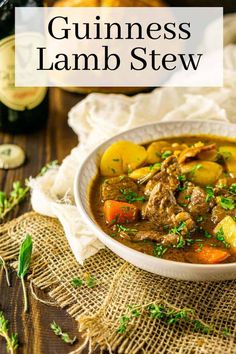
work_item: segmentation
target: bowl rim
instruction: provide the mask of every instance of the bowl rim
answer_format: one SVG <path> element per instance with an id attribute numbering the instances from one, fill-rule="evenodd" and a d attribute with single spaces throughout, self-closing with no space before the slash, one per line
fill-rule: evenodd
<path id="1" fill-rule="evenodd" d="M 102 229 L 97 222 L 93 220 L 85 210 L 81 196 L 80 190 L 80 186 L 79 181 L 85 167 L 89 160 L 101 150 L 104 146 L 108 144 L 114 140 L 121 138 L 124 134 L 133 132 L 142 128 L 157 125 L 167 125 L 177 123 L 198 123 L 200 122 L 208 124 L 216 124 L 231 126 L 236 129 L 236 123 L 233 123 L 225 121 L 208 120 L 204 121 L 196 120 L 177 120 L 173 121 L 163 121 L 139 125 L 139 126 L 129 129 L 115 135 L 96 146 L 86 157 L 78 168 L 75 175 L 73 188 L 74 190 L 74 195 L 77 208 L 83 217 L 84 220 L 90 229 L 94 231 L 96 235 L 99 234 L 102 239 L 104 238 L 115 247 L 122 248 L 127 252 L 130 253 L 130 252 L 140 258 L 148 260 L 157 264 L 157 265 L 161 263 L 167 267 L 176 265 L 176 267 L 181 268 L 187 268 L 190 270 L 203 270 L 207 271 L 215 269 L 232 269 L 236 267 L 236 262 L 229 263 L 213 264 L 202 264 L 182 262 L 170 260 L 165 259 L 156 257 L 136 250 L 131 248 L 112 238 L 105 232 Z M 201 135 L 205 135 L 202 133 L 196 133 L 192 134 L 185 134 L 194 136 Z M 218 134 L 214 134 L 211 136 L 221 137 L 225 136 Z M 230 139 L 236 139 L 236 138 L 227 137 Z M 103 244 L 108 248 L 110 247 Z M 184 134 L 180 134 L 182 137 Z M 211 134 L 205 134 L 209 136 Z M 93 181 L 91 179 L 89 182 Z M 118 254 L 117 256 L 121 258 Z"/>

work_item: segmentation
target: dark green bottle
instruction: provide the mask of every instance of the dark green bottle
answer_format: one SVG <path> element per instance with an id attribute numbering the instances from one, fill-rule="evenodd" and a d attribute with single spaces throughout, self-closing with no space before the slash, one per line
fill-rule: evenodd
<path id="1" fill-rule="evenodd" d="M 40 128 L 44 125 L 47 119 L 48 111 L 48 101 L 47 88 L 39 87 L 15 87 L 14 82 L 14 33 L 15 11 L 15 7 L 34 6 L 43 6 L 43 0 L 0 0 L 0 131 L 3 131 L 13 133 L 28 133 Z"/>

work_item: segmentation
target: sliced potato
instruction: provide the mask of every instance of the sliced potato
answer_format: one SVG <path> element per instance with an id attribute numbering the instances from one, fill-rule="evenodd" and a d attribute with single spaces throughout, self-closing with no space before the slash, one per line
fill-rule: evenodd
<path id="1" fill-rule="evenodd" d="M 137 180 L 147 179 L 151 178 L 156 172 L 157 171 L 161 169 L 161 165 L 156 163 L 156 164 L 149 166 L 139 168 L 135 170 L 130 173 L 129 172 L 129 177 L 133 179 L 139 181 Z"/>
<path id="2" fill-rule="evenodd" d="M 217 225 L 214 230 L 214 233 L 221 232 L 221 230 L 223 231 L 222 236 L 224 237 L 225 241 L 229 243 L 233 252 L 236 253 L 236 223 L 231 216 L 226 216 L 225 218 L 220 221 Z"/>
<path id="3" fill-rule="evenodd" d="M 183 174 L 187 174 L 189 179 L 191 180 L 195 183 L 203 186 L 215 184 L 215 183 L 219 178 L 222 174 L 223 170 L 222 166 L 214 162 L 208 161 L 191 161 L 193 162 L 186 163 L 182 165 L 181 166 L 181 171 Z"/>
<path id="4" fill-rule="evenodd" d="M 236 177 L 236 147 L 232 146 L 221 146 L 219 149 L 219 151 L 223 156 L 226 166 L 227 170 L 230 174 L 232 177 Z"/>
<path id="5" fill-rule="evenodd" d="M 157 141 L 150 144 L 147 149 L 147 163 L 152 164 L 156 163 L 161 161 L 161 153 L 163 150 L 167 150 L 170 148 L 170 144 L 168 142 L 164 141 Z"/>
<path id="6" fill-rule="evenodd" d="M 144 147 L 128 141 L 118 141 L 111 145 L 104 153 L 101 159 L 100 166 L 101 174 L 104 176 L 118 176 L 131 170 L 135 169 L 139 166 L 146 160 L 147 154 L 146 150 Z"/>

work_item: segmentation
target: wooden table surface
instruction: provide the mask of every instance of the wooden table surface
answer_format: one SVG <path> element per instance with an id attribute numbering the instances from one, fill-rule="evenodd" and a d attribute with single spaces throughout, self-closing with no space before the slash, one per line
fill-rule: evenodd
<path id="1" fill-rule="evenodd" d="M 11 331 L 17 332 L 19 336 L 20 346 L 17 353 L 22 354 L 67 354 L 71 351 L 76 349 L 77 345 L 70 346 L 61 341 L 50 329 L 50 322 L 55 321 L 67 332 L 72 336 L 78 335 L 77 323 L 67 314 L 65 310 L 43 304 L 33 298 L 29 291 L 30 307 L 30 312 L 24 315 L 23 308 L 22 288 L 20 282 L 14 271 L 10 271 L 11 287 L 9 288 L 6 283 L 4 273 L 0 270 L 0 311 L 3 311 L 10 323 L 10 327 Z M 16 143 L 23 147 L 27 154 L 27 162 L 23 167 L 10 171 L 6 171 L 0 170 L 0 190 L 7 192 L 11 189 L 13 181 L 19 180 L 23 182 L 26 177 L 33 176 L 37 174 L 41 168 L 46 163 L 56 159 L 61 162 L 63 159 L 77 143 L 77 137 L 67 125 L 67 114 L 70 108 L 84 96 L 75 95 L 56 88 L 50 90 L 49 119 L 46 127 L 36 133 L 29 135 L 22 135 L 14 136 L 0 133 L 0 143 Z M 29 199 L 28 199 L 16 210 L 9 216 L 10 219 L 31 209 Z M 6 353 L 4 340 L 0 337 L 0 354 Z M 41 298 L 45 298 L 45 294 L 41 291 L 37 291 L 37 295 Z M 84 354 L 88 351 L 85 349 Z"/>

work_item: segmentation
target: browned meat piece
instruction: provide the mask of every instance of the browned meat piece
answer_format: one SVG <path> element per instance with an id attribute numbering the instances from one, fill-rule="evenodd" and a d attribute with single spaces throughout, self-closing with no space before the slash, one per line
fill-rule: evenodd
<path id="1" fill-rule="evenodd" d="M 144 216 L 153 223 L 154 223 L 156 227 L 161 228 L 166 227 L 170 228 L 177 227 L 183 220 L 185 223 L 185 227 L 182 233 L 185 234 L 189 231 L 194 230 L 194 222 L 189 214 L 190 213 L 185 212 L 183 208 L 177 204 L 176 200 L 172 191 L 167 187 L 169 186 L 159 181 L 155 186 L 152 191 L 148 201 L 145 209 Z"/>
<path id="2" fill-rule="evenodd" d="M 220 205 L 216 205 L 213 209 L 211 218 L 212 222 L 216 224 L 220 222 L 225 216 L 230 216 L 235 217 L 236 215 L 236 209 L 232 210 L 227 210 L 223 209 Z"/>
<path id="3" fill-rule="evenodd" d="M 124 195 L 122 195 L 121 190 L 121 189 L 127 192 L 132 191 L 137 193 L 138 191 L 138 187 L 136 183 L 130 178 L 126 176 L 121 176 L 119 177 L 115 177 L 107 179 L 106 179 L 102 185 L 101 191 L 102 199 L 103 201 L 110 200 L 122 200 L 122 196 L 124 199 Z"/>
<path id="4" fill-rule="evenodd" d="M 189 196 L 191 196 L 193 192 L 193 190 L 195 186 L 194 184 L 190 182 L 186 182 L 184 185 L 185 189 L 179 192 L 178 196 L 177 197 L 177 202 L 182 206 L 187 206 L 189 204 L 190 200 Z"/>
<path id="5" fill-rule="evenodd" d="M 209 145 L 197 146 L 190 147 L 182 151 L 178 157 L 178 162 L 181 164 L 186 162 L 186 160 L 196 157 L 197 157 L 198 154 L 205 151 L 208 151 L 216 149 L 216 145 L 215 144 L 211 144 Z"/>
<path id="6" fill-rule="evenodd" d="M 134 241 L 138 241 L 149 240 L 154 241 L 158 243 L 162 243 L 165 246 L 175 245 L 178 243 L 179 237 L 178 235 L 173 233 L 165 235 L 164 234 L 154 230 L 141 230 L 134 234 L 129 234 L 123 231 L 120 232 L 120 236 L 128 240 Z"/>
<path id="7" fill-rule="evenodd" d="M 213 207 L 215 204 L 215 199 L 213 196 L 208 202 L 207 199 L 207 194 L 201 187 L 197 186 L 196 185 L 193 189 L 188 207 L 188 209 L 191 215 L 195 216 L 200 215 L 204 215 L 210 211 Z"/>
<path id="8" fill-rule="evenodd" d="M 162 164 L 160 173 L 159 170 L 147 184 L 145 190 L 145 194 L 149 196 L 154 187 L 158 182 L 161 182 L 168 186 L 169 190 L 175 191 L 179 185 L 179 181 L 178 178 L 181 173 L 181 171 L 176 157 L 174 156 L 169 156 Z"/>
<path id="9" fill-rule="evenodd" d="M 183 206 L 187 208 L 188 212 L 194 217 L 198 216 L 199 215 L 203 215 L 207 213 L 212 209 L 215 204 L 215 199 L 213 196 L 208 202 L 207 199 L 207 193 L 201 187 L 197 186 L 196 186 L 192 183 L 190 182 L 186 184 L 186 189 L 180 192 L 177 198 L 178 203 Z"/>

